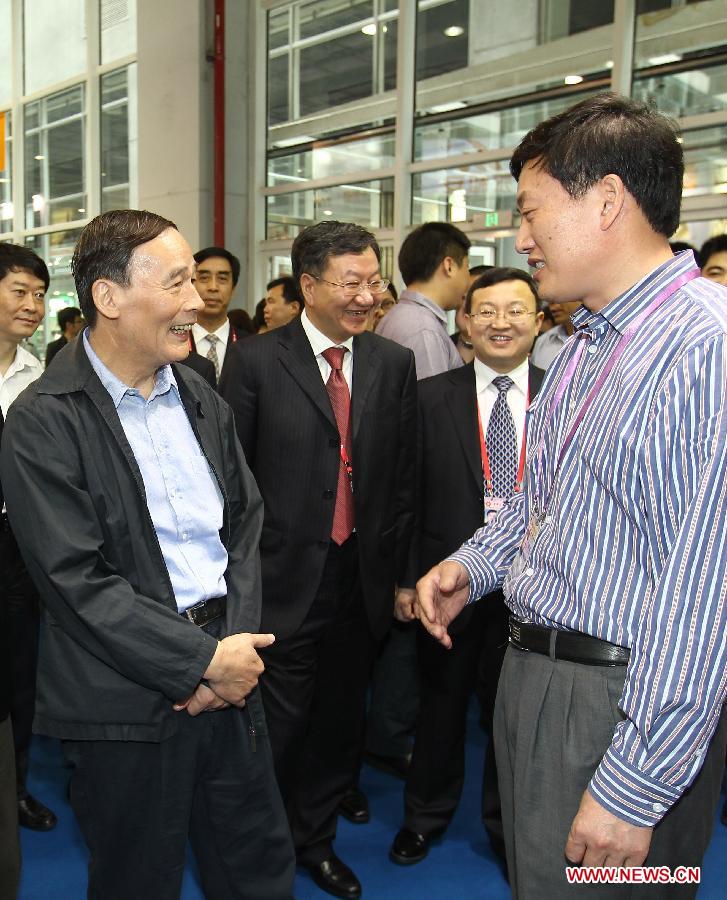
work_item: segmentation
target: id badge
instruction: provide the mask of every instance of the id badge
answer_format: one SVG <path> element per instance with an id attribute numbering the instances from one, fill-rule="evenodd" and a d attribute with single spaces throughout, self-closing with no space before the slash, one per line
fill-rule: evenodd
<path id="1" fill-rule="evenodd" d="M 526 564 L 529 561 L 534 543 L 537 539 L 542 523 L 536 513 L 531 518 L 526 528 L 525 536 L 521 545 L 520 554 Z"/>
<path id="2" fill-rule="evenodd" d="M 505 502 L 503 498 L 485 496 L 484 501 L 484 516 L 485 522 L 489 523 L 492 522 L 496 515 L 503 507 Z"/>

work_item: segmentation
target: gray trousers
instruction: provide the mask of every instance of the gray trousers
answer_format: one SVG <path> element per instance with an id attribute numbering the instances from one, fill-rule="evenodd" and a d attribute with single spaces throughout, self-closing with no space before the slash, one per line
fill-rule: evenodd
<path id="1" fill-rule="evenodd" d="M 612 739 L 616 724 L 624 716 L 617 707 L 625 677 L 625 668 L 579 665 L 508 647 L 504 663 L 495 708 L 494 737 L 509 874 L 513 897 L 522 900 L 538 898 L 604 898 L 622 900 L 696 897 L 698 885 L 569 885 L 566 880 L 564 850 L 570 826 L 577 812 L 583 792 Z M 727 713 L 723 713 L 703 766 L 693 784 L 655 828 L 646 866 L 700 866 L 710 840 L 721 787 L 727 741 Z"/>
<path id="2" fill-rule="evenodd" d="M 18 831 L 16 777 L 12 731 L 10 717 L 8 715 L 0 724 L 0 900 L 15 900 L 19 881 L 20 869 L 20 853 Z"/>

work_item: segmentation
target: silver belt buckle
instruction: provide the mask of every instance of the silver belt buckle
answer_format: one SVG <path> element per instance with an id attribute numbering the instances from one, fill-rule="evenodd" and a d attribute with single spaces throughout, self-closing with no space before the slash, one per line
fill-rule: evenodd
<path id="1" fill-rule="evenodd" d="M 510 638 L 512 643 L 519 645 L 521 644 L 521 639 L 520 626 L 517 621 L 510 621 Z"/>

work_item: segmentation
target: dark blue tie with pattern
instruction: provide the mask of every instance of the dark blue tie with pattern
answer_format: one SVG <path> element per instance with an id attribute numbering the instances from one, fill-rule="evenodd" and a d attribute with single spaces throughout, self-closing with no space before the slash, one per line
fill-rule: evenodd
<path id="1" fill-rule="evenodd" d="M 517 470 L 517 440 L 514 420 L 507 401 L 507 392 L 514 383 L 507 375 L 494 378 L 492 383 L 498 391 L 498 396 L 493 407 L 487 428 L 486 441 L 492 476 L 494 497 L 508 499 L 513 492 Z"/>

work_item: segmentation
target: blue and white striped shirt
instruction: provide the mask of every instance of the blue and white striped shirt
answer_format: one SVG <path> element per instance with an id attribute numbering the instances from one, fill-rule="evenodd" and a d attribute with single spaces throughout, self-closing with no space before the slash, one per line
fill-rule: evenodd
<path id="1" fill-rule="evenodd" d="M 727 289 L 701 277 L 686 283 L 644 321 L 583 419 L 556 472 L 558 456 L 570 423 L 626 330 L 664 288 L 695 265 L 691 251 L 670 259 L 596 314 L 582 307 L 573 317 L 576 331 L 550 368 L 543 386 L 528 410 L 528 464 L 524 488 L 490 525 L 480 530 L 451 557 L 465 565 L 471 580 L 470 600 L 479 598 L 504 582 L 510 608 L 522 620 L 585 633 L 632 649 L 620 706 L 625 715 L 588 788 L 596 799 L 614 814 L 636 825 L 655 825 L 695 778 L 725 702 L 727 673 Z M 519 549 L 535 505 L 551 493 L 547 513 L 523 572 L 506 577 Z M 588 344 L 549 425 L 547 412 L 558 385 L 581 340 Z M 542 471 L 538 470 L 536 450 L 543 440 Z"/>

